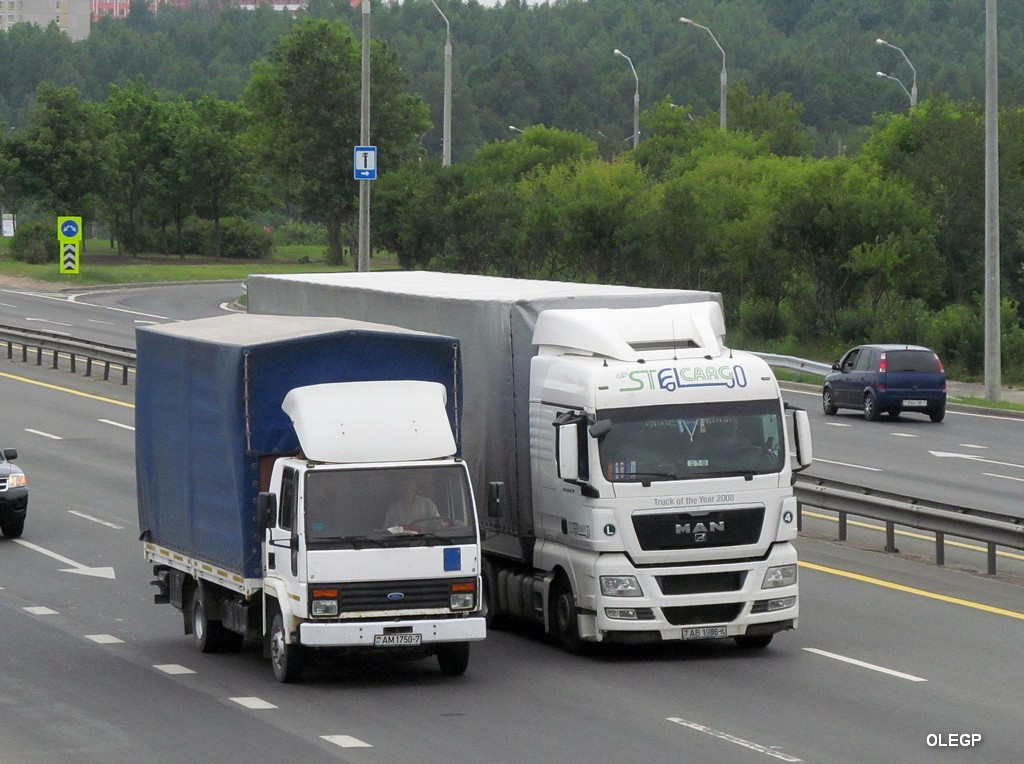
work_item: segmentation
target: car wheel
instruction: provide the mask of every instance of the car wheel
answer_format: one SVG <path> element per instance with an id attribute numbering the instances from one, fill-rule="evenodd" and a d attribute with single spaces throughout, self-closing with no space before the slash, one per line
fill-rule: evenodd
<path id="1" fill-rule="evenodd" d="M 822 404 L 824 413 L 829 416 L 837 414 L 838 408 L 833 401 L 833 391 L 829 388 L 824 388 L 822 395 Z"/>
<path id="2" fill-rule="evenodd" d="M 866 393 L 864 397 L 863 410 L 864 418 L 869 421 L 877 421 L 880 415 L 880 411 L 878 407 L 876 399 L 872 393 Z"/>
<path id="3" fill-rule="evenodd" d="M 887 413 L 893 419 L 898 419 L 901 414 L 901 409 L 897 408 L 889 409 Z"/>
<path id="4" fill-rule="evenodd" d="M 930 410 L 928 414 L 932 422 L 937 423 L 943 421 L 945 413 L 945 409 L 943 406 L 942 408 Z"/>
<path id="5" fill-rule="evenodd" d="M 4 521 L 0 521 L 0 530 L 5 538 L 20 538 L 24 530 L 25 517 L 20 518 L 12 518 Z"/>

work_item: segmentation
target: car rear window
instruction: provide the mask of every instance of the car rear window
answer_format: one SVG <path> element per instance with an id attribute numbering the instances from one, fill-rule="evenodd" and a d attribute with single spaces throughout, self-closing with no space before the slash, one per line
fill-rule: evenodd
<path id="1" fill-rule="evenodd" d="M 891 372 L 926 372 L 937 373 L 941 371 L 938 360 L 933 353 L 925 351 L 905 351 L 890 351 L 886 352 L 887 370 Z"/>

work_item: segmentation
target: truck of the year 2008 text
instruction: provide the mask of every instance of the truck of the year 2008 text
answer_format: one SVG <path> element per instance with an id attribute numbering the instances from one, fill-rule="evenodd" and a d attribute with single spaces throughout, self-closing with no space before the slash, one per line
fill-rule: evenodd
<path id="1" fill-rule="evenodd" d="M 255 275 L 247 280 L 250 313 L 298 313 L 380 321 L 459 337 L 464 359 L 463 443 L 477 495 L 488 497 L 483 516 L 483 582 L 489 618 L 516 616 L 537 622 L 567 650 L 576 652 L 586 641 L 640 643 L 676 640 L 733 638 L 741 647 L 766 647 L 777 632 L 797 627 L 799 608 L 796 548 L 797 510 L 791 477 L 812 460 L 807 412 L 786 407 L 773 371 L 759 356 L 727 348 L 719 294 L 708 292 L 566 283 L 427 272 L 370 272 L 346 274 Z"/>
<path id="2" fill-rule="evenodd" d="M 309 651 L 360 652 L 412 658 L 436 656 L 443 674 L 462 674 L 468 666 L 470 643 L 486 636 L 480 594 L 481 559 L 479 533 L 470 475 L 459 451 L 461 404 L 461 346 L 454 338 L 345 319 L 236 314 L 141 328 L 137 330 L 136 461 L 139 521 L 145 559 L 153 564 L 158 601 L 182 610 L 184 630 L 202 653 L 239 649 L 246 637 L 260 641 L 279 681 L 299 681 Z"/>

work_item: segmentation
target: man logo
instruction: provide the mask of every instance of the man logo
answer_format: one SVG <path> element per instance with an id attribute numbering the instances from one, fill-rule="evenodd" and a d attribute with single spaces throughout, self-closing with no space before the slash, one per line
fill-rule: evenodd
<path id="1" fill-rule="evenodd" d="M 700 522 L 695 524 L 685 523 L 675 525 L 675 533 L 678 535 L 692 535 L 694 543 L 705 543 L 708 539 L 710 533 L 725 532 L 725 525 L 724 521 L 712 521 L 707 523 Z"/>

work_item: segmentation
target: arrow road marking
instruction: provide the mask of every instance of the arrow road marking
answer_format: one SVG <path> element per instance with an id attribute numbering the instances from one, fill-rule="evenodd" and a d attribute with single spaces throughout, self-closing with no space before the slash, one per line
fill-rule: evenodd
<path id="1" fill-rule="evenodd" d="M 103 578 L 114 579 L 115 575 L 114 571 L 112 567 L 88 567 L 35 544 L 19 539 L 14 539 L 14 542 L 57 560 L 70 566 L 71 568 L 61 569 L 61 572 L 67 572 Z"/>
<path id="2" fill-rule="evenodd" d="M 1000 466 L 1012 467 L 1019 469 L 1024 469 L 1024 464 L 1020 464 L 1010 463 L 987 459 L 973 454 L 962 454 L 950 452 L 928 451 L 931 455 L 942 458 L 959 458 L 977 462 L 992 464 Z"/>

